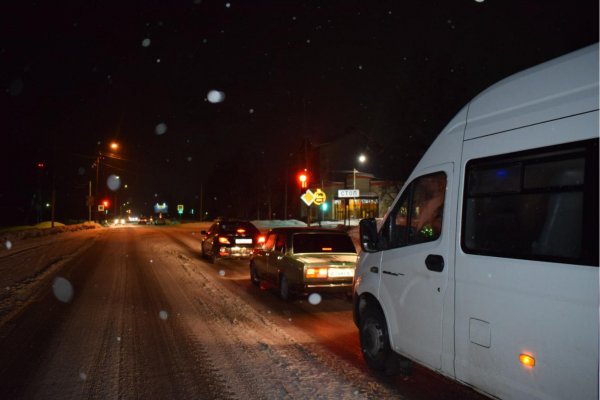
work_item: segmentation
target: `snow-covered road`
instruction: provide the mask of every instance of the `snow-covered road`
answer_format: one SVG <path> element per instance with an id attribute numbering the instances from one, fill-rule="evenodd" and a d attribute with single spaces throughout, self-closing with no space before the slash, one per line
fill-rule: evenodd
<path id="1" fill-rule="evenodd" d="M 0 397 L 61 399 L 68 398 L 225 398 L 249 399 L 382 398 L 476 398 L 467 388 L 439 386 L 441 381 L 432 375 L 421 374 L 417 377 L 384 378 L 370 374 L 360 358 L 356 329 L 352 323 L 349 303 L 343 298 L 324 299 L 321 305 L 314 306 L 300 300 L 292 304 L 283 303 L 273 293 L 255 288 L 248 282 L 246 262 L 226 261 L 214 266 L 198 258 L 200 225 L 183 225 L 179 227 L 133 226 L 65 233 L 34 239 L 14 240 L 0 251 L 0 332 Z"/>

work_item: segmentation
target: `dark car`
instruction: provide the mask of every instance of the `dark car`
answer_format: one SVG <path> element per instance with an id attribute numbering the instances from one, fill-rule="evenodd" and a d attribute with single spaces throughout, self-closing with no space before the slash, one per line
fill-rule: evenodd
<path id="1" fill-rule="evenodd" d="M 262 280 L 276 286 L 282 299 L 288 300 L 291 294 L 304 294 L 314 292 L 329 292 L 350 294 L 357 260 L 357 252 L 350 236 L 345 232 L 332 229 L 308 228 L 274 228 L 267 235 L 265 244 L 256 250 L 250 262 L 250 274 L 252 283 L 259 285 Z"/>
<path id="2" fill-rule="evenodd" d="M 261 233 L 253 224 L 247 221 L 224 219 L 219 219 L 212 224 L 208 231 L 200 231 L 204 236 L 201 243 L 201 253 L 204 258 L 209 258 L 213 263 L 222 258 L 250 258 L 253 250 L 261 240 Z"/>

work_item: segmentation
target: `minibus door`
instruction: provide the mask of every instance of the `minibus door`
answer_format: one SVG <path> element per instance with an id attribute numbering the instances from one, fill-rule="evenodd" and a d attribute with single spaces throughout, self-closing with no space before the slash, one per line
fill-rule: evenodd
<path id="1" fill-rule="evenodd" d="M 443 302 L 447 289 L 449 265 L 449 237 L 451 230 L 452 207 L 450 207 L 452 187 L 453 163 L 448 163 L 424 170 L 417 178 L 412 181 L 390 213 L 381 230 L 385 248 L 382 252 L 380 298 L 386 310 L 390 310 L 387 315 L 392 345 L 396 351 L 436 369 L 441 369 L 442 347 Z"/>

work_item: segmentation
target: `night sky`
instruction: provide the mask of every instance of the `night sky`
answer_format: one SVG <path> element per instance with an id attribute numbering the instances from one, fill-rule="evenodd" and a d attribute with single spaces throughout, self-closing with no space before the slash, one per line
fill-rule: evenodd
<path id="1" fill-rule="evenodd" d="M 120 142 L 119 160 L 107 158 L 101 168 L 100 196 L 116 197 L 104 184 L 108 174 L 118 174 L 125 185 L 116 192 L 117 204 L 128 200 L 135 211 L 149 214 L 153 203 L 165 201 L 198 209 L 201 201 L 209 216 L 232 215 L 249 218 L 264 217 L 269 195 L 277 218 L 281 218 L 286 183 L 292 196 L 295 172 L 307 162 L 315 179 L 337 178 L 330 172 L 353 169 L 359 152 L 369 157 L 362 169 L 384 179 L 403 181 L 438 133 L 462 106 L 486 87 L 515 72 L 598 41 L 598 1 L 507 1 L 503 0 L 417 1 L 156 1 L 74 1 L 69 3 L 17 1 L 0 4 L 0 97 L 2 113 L 2 177 L 0 181 L 0 225 L 35 223 L 40 217 L 36 205 L 49 200 L 54 187 L 57 220 L 64 222 L 87 218 L 85 198 L 90 180 L 95 185 L 94 159 L 113 140 Z M 325 166 L 313 164 L 319 149 L 328 149 L 332 161 L 326 177 L 318 174 Z M 219 102 L 209 102 L 209 91 L 221 91 L 225 97 Z"/>

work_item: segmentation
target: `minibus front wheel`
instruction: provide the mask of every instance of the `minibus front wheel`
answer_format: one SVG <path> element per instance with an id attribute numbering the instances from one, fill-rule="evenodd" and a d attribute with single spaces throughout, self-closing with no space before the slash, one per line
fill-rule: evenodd
<path id="1" fill-rule="evenodd" d="M 364 358 L 370 368 L 377 371 L 385 371 L 386 373 L 393 374 L 392 368 L 395 363 L 395 356 L 390 347 L 389 337 L 385 318 L 380 308 L 374 305 L 368 305 L 360 317 L 360 339 L 361 349 Z"/>

